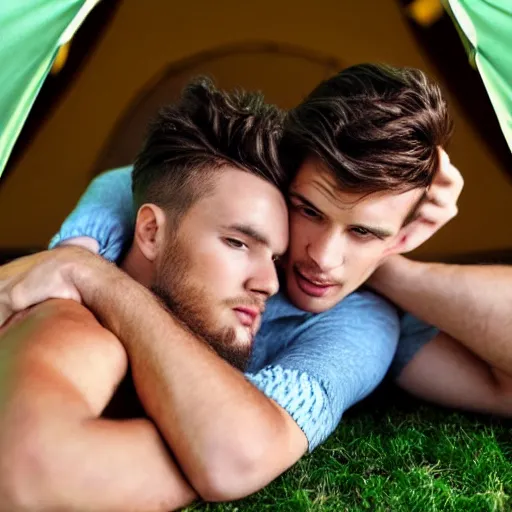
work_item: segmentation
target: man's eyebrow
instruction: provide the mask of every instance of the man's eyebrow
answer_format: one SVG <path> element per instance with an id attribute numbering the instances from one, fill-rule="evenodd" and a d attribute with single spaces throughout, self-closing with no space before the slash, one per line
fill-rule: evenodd
<path id="1" fill-rule="evenodd" d="M 310 201 L 307 199 L 301 194 L 297 192 L 290 191 L 289 194 L 290 197 L 295 197 L 299 199 L 307 206 L 321 213 L 319 209 Z"/>
<path id="2" fill-rule="evenodd" d="M 379 238 L 388 238 L 395 235 L 394 231 L 384 228 L 380 228 L 371 226 L 367 226 L 363 224 L 357 224 L 358 227 L 366 229 L 372 233 Z M 322 213 L 313 203 L 297 192 L 290 191 L 288 195 L 290 197 L 295 197 L 303 202 L 307 206 L 318 212 Z"/>
<path id="3" fill-rule="evenodd" d="M 392 230 L 360 224 L 356 225 L 373 233 L 378 237 L 383 239 L 391 237 L 395 234 Z M 290 191 L 289 196 L 298 198 L 306 205 L 311 208 L 321 213 L 319 209 L 312 203 L 302 195 L 297 192 Z"/>
<path id="4" fill-rule="evenodd" d="M 360 227 L 369 231 L 373 233 L 379 238 L 385 239 L 394 236 L 395 234 L 392 230 L 388 230 L 388 229 L 358 224 L 357 227 Z"/>
<path id="5" fill-rule="evenodd" d="M 269 246 L 269 240 L 265 235 L 249 225 L 239 224 L 234 224 L 226 227 L 230 230 L 236 231 L 247 236 L 251 238 L 258 243 L 264 245 Z"/>

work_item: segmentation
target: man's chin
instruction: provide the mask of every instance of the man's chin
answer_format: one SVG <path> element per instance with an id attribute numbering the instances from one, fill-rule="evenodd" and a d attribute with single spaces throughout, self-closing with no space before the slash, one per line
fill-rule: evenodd
<path id="1" fill-rule="evenodd" d="M 214 350 L 216 351 L 218 355 L 232 366 L 243 372 L 247 369 L 248 364 L 250 357 L 251 353 L 250 349 L 249 351 L 245 350 L 245 347 L 229 346 L 230 347 L 222 346 L 213 346 Z"/>
<path id="2" fill-rule="evenodd" d="M 233 341 L 233 345 L 240 347 L 249 347 L 253 344 L 254 336 L 251 329 L 247 329 L 249 328 L 242 326 L 235 329 L 235 338 Z"/>
<path id="3" fill-rule="evenodd" d="M 216 351 L 218 355 L 231 365 L 241 371 L 245 371 L 252 353 L 253 339 L 247 329 L 242 327 L 233 329 L 230 337 L 226 336 L 223 338 L 210 338 L 209 341 L 210 346 Z"/>

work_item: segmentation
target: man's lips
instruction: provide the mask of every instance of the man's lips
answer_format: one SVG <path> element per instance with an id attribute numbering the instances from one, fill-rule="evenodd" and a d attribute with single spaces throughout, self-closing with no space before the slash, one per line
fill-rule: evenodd
<path id="1" fill-rule="evenodd" d="M 241 323 L 245 326 L 250 327 L 254 324 L 257 319 L 261 314 L 261 310 L 257 308 L 240 306 L 233 309 L 237 315 Z"/>
<path id="2" fill-rule="evenodd" d="M 296 279 L 298 285 L 301 290 L 308 295 L 315 297 L 322 297 L 326 295 L 332 288 L 339 283 L 328 282 L 315 280 L 311 278 L 305 277 L 301 272 L 294 268 L 294 272 Z"/>

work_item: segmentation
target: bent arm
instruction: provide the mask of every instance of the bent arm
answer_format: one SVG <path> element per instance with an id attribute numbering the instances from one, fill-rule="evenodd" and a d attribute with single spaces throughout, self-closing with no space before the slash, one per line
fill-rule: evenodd
<path id="1" fill-rule="evenodd" d="M 191 484 L 205 500 L 216 501 L 237 499 L 259 490 L 294 463 L 308 449 L 305 436 L 289 414 L 250 383 L 243 374 L 224 361 L 203 341 L 195 337 L 162 308 L 152 293 L 117 269 L 108 267 L 101 276 L 103 284 L 100 293 L 94 283 L 96 278 L 88 274 L 78 286 L 84 301 L 122 341 L 128 351 L 136 390 L 146 411 L 157 425 Z"/>
<path id="2" fill-rule="evenodd" d="M 416 262 L 400 256 L 390 257 L 374 274 L 368 282 L 371 286 L 407 311 L 445 332 L 496 368 L 509 371 L 512 367 L 512 267 L 494 265 L 490 266 L 460 265 Z"/>
<path id="3" fill-rule="evenodd" d="M 294 339 L 287 353 L 279 356 L 272 368 L 247 377 L 256 385 L 251 385 L 243 375 L 213 353 L 210 348 L 181 328 L 166 311 L 162 309 L 152 294 L 137 283 L 112 275 L 103 289 L 109 293 L 82 293 L 83 299 L 123 341 L 129 353 L 136 387 L 146 409 L 159 427 L 188 478 L 203 498 L 210 500 L 235 499 L 258 490 L 298 460 L 307 448 L 309 439 L 311 449 L 325 439 L 337 425 L 343 411 L 368 394 L 383 378 L 391 362 L 398 339 L 398 320 L 395 310 L 383 300 L 368 292 L 356 296 L 334 311 L 336 322 L 329 316 L 304 338 Z M 88 276 L 84 280 L 89 286 L 95 281 Z"/>
<path id="4" fill-rule="evenodd" d="M 49 301 L 23 313 L 24 318 L 15 319 L 0 332 L 0 482 L 1 510 L 36 510 L 124 511 L 169 510 L 184 506 L 196 495 L 183 478 L 152 423 L 146 420 L 112 421 L 99 418 L 126 369 L 126 356 L 118 340 L 99 325 L 92 315 L 80 305 L 67 301 Z"/>

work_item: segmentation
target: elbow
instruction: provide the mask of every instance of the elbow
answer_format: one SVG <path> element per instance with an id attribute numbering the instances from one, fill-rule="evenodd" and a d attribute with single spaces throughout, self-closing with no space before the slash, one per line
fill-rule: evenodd
<path id="1" fill-rule="evenodd" d="M 191 474 L 183 467 L 189 480 L 203 500 L 213 502 L 237 500 L 259 491 L 298 460 L 307 448 L 307 441 L 303 433 L 288 414 L 278 408 L 279 416 L 273 416 L 272 421 L 258 422 L 244 422 L 243 427 L 239 432 L 231 428 L 230 436 L 221 443 L 218 436 L 216 442 L 203 452 L 203 462 L 201 474 Z"/>
<path id="2" fill-rule="evenodd" d="M 209 502 L 216 502 L 231 501 L 243 498 L 260 490 L 272 480 L 276 475 L 270 475 L 268 455 L 271 452 L 267 443 L 259 443 L 253 442 L 243 446 L 237 445 L 224 450 L 218 450 L 218 453 L 210 458 L 202 471 L 194 476 L 192 484 L 203 500 Z"/>

